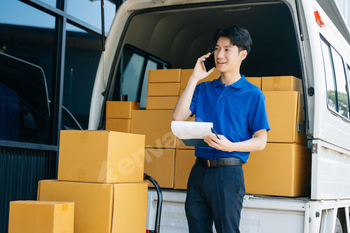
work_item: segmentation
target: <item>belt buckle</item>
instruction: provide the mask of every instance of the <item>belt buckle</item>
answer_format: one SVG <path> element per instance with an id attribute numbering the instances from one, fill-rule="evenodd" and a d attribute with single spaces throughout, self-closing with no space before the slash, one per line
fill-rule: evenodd
<path id="1" fill-rule="evenodd" d="M 207 159 L 207 167 L 210 167 L 210 159 Z"/>

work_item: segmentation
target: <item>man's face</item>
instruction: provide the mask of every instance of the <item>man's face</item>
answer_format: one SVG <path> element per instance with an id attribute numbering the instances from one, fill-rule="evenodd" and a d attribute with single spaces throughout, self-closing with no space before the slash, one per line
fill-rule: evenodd
<path id="1" fill-rule="evenodd" d="M 239 52 L 239 50 L 237 46 L 231 44 L 231 40 L 227 37 L 220 37 L 217 41 L 215 48 L 214 57 L 215 57 L 216 69 L 220 72 L 234 72 L 238 69 L 239 72 L 239 68 L 242 61 L 246 56 L 248 51 L 244 50 L 243 50 Z"/>

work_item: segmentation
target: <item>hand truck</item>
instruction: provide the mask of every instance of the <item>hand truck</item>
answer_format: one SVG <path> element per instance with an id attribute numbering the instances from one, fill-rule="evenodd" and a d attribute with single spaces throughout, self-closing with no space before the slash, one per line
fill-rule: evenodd
<path id="1" fill-rule="evenodd" d="M 157 192 L 158 201 L 157 202 L 157 208 L 155 222 L 155 229 L 153 230 L 146 230 L 146 233 L 159 233 L 160 231 L 160 223 L 161 217 L 162 203 L 163 199 L 161 190 L 159 185 L 155 180 L 155 179 L 145 173 L 144 174 L 144 180 L 148 180 L 154 185 Z"/>

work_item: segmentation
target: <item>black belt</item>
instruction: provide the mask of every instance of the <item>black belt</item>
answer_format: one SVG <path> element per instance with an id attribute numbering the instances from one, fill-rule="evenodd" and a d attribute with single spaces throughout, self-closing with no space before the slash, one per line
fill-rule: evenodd
<path id="1" fill-rule="evenodd" d="M 198 157 L 197 157 L 195 163 L 201 166 L 206 167 L 214 167 L 225 166 L 242 165 L 242 161 L 238 158 L 234 157 L 225 158 L 213 159 L 206 159 Z"/>

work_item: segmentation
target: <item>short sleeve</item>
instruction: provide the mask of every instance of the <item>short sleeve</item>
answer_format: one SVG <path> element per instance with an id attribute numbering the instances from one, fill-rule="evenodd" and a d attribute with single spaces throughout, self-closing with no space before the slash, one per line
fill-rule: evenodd
<path id="1" fill-rule="evenodd" d="M 268 130 L 269 132 L 270 128 L 267 115 L 265 101 L 265 97 L 264 95 L 261 91 L 259 96 L 258 96 L 256 101 L 252 101 L 256 103 L 255 104 L 251 106 L 251 110 L 248 116 L 248 120 L 249 126 L 253 134 L 258 131 L 264 129 Z"/>
<path id="2" fill-rule="evenodd" d="M 196 110 L 198 96 L 199 90 L 199 85 L 197 85 L 194 92 L 191 103 L 190 108 L 191 113 L 191 117 L 195 114 Z"/>

